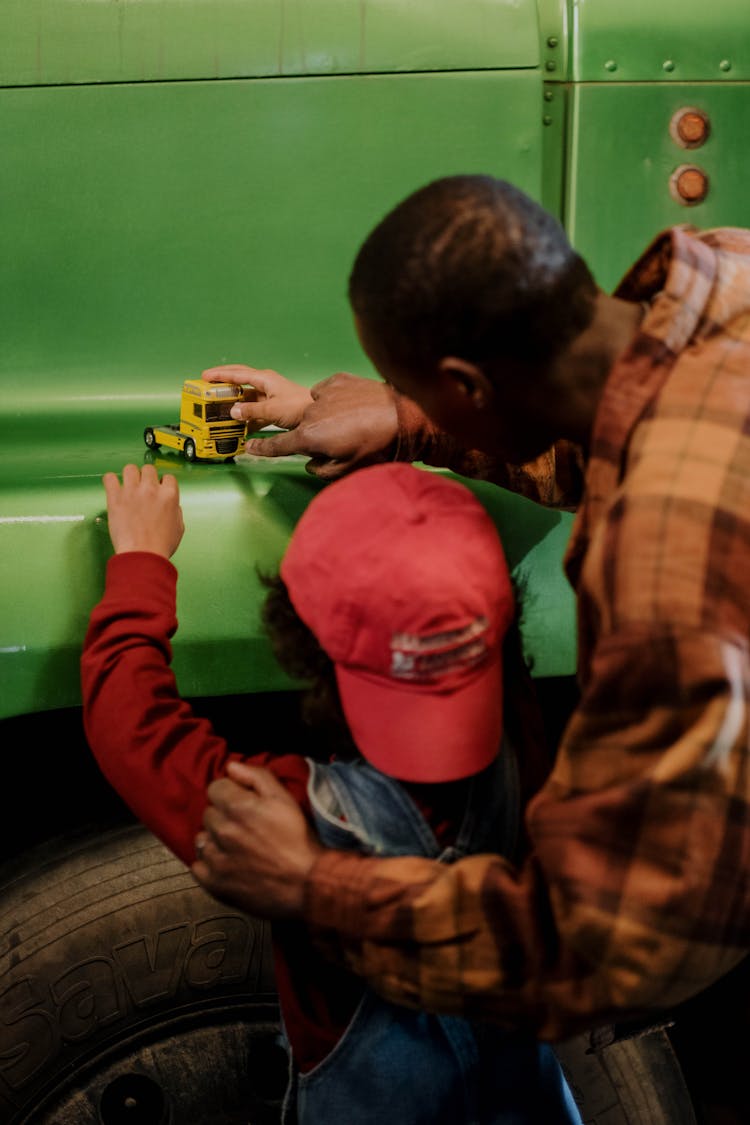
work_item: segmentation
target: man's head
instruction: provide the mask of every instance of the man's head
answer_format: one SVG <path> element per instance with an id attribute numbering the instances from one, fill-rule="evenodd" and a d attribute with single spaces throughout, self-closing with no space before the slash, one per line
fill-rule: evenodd
<path id="1" fill-rule="evenodd" d="M 502 643 L 514 615 L 512 587 L 498 534 L 484 508 L 464 484 L 403 463 L 364 468 L 330 485 L 314 498 L 296 527 L 280 569 L 293 608 L 332 661 L 342 707 L 355 744 L 362 755 L 383 772 L 410 781 L 448 781 L 468 776 L 486 767 L 498 751 L 502 728 Z"/>
<path id="2" fill-rule="evenodd" d="M 512 184 L 488 176 L 468 175 L 439 179 L 408 196 L 375 227 L 358 252 L 349 280 L 349 296 L 362 343 L 378 370 L 393 385 L 416 399 L 437 422 L 460 437 L 476 438 L 477 419 L 471 419 L 471 434 L 460 433 L 461 395 L 483 409 L 495 397 L 500 413 L 513 412 L 516 432 L 521 402 L 531 409 L 546 393 L 545 379 L 556 360 L 593 319 L 598 290 L 587 266 L 571 247 L 559 222 Z M 492 425 L 486 442 L 496 452 L 498 438 L 496 427 Z M 546 435 L 537 453 L 549 444 Z M 533 435 L 523 435 L 534 445 Z"/>

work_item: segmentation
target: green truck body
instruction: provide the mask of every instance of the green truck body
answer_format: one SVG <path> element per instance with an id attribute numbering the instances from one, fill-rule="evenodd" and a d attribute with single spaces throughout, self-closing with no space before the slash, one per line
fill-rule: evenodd
<path id="1" fill-rule="evenodd" d="M 746 0 L 718 0 L 708 7 L 693 0 L 364 0 L 78 0 L 4 0 L 0 10 L 0 724 L 14 802 L 24 812 L 25 834 L 7 833 L 11 852 L 43 839 L 50 807 L 68 806 L 61 827 L 73 832 L 82 816 L 86 749 L 56 746 L 57 772 L 35 771 L 42 818 L 27 797 L 30 750 L 44 759 L 63 724 L 80 720 L 79 653 L 90 611 L 101 592 L 109 546 L 101 474 L 149 458 L 179 479 L 187 530 L 177 558 L 180 582 L 174 665 L 181 693 L 194 699 L 240 700 L 251 731 L 254 705 L 298 688 L 275 665 L 260 624 L 260 570 L 275 569 L 296 520 L 321 484 L 305 472 L 303 458 L 194 463 L 143 449 L 143 427 L 177 415 L 182 384 L 208 366 L 240 362 L 272 368 L 310 386 L 339 369 L 376 377 L 358 345 L 346 299 L 347 276 L 361 239 L 390 207 L 421 184 L 450 173 L 484 172 L 512 180 L 557 214 L 605 289 L 610 289 L 657 232 L 673 224 L 750 225 L 745 156 L 750 129 L 750 24 Z M 524 590 L 523 641 L 529 664 L 540 683 L 571 679 L 575 666 L 574 602 L 560 566 L 573 515 L 546 510 L 487 484 L 471 484 L 498 522 L 514 575 Z M 0 1032 L 0 1120 L 23 1121 L 37 1070 L 6 1064 Z"/>
<path id="2" fill-rule="evenodd" d="M 750 36 L 744 0 L 723 0 L 707 14 L 697 3 L 523 2 L 316 3 L 239 2 L 63 3 L 58 0 L 8 0 L 0 13 L 0 374 L 3 441 L 0 453 L 0 718 L 78 704 L 76 657 L 107 552 L 99 476 L 143 455 L 139 436 L 151 419 L 175 410 L 183 379 L 222 361 L 273 367 L 309 385 L 337 369 L 372 374 L 357 344 L 345 298 L 346 278 L 359 242 L 383 212 L 415 187 L 439 175 L 480 170 L 513 180 L 557 213 L 607 289 L 658 230 L 681 221 L 706 226 L 750 222 L 742 159 L 750 129 Z M 218 694 L 289 686 L 273 665 L 258 627 L 254 563 L 275 563 L 296 517 L 316 487 L 297 464 L 183 468 L 188 534 L 180 552 L 182 627 L 175 654 L 181 686 L 189 694 Z M 565 584 L 551 574 L 564 534 L 529 559 L 528 534 L 503 527 L 513 564 L 527 567 L 539 592 L 539 631 L 530 610 L 528 647 L 540 676 L 571 672 L 570 605 L 558 616 L 546 600 L 568 602 Z M 206 626 L 200 615 L 201 575 L 210 549 L 213 573 L 242 570 L 246 602 L 238 604 L 232 583 Z M 692 107 L 707 115 L 709 136 L 699 149 L 682 148 L 670 127 L 676 114 Z M 681 165 L 698 165 L 709 183 L 706 199 L 691 206 L 677 201 L 669 185 Z M 510 501 L 510 521 L 537 526 L 546 545 L 546 517 Z M 230 659 L 211 661 L 212 644 Z"/>

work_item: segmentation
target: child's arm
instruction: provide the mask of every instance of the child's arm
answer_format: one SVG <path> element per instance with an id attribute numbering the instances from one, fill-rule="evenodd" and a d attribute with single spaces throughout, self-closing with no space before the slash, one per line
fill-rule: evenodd
<path id="1" fill-rule="evenodd" d="M 233 754 L 207 721 L 198 717 L 179 695 L 171 666 L 171 638 L 176 631 L 176 571 L 169 558 L 181 540 L 183 528 L 176 480 L 166 477 L 160 484 L 153 466 L 125 466 L 122 486 L 114 473 L 105 477 L 111 537 L 117 553 L 108 561 L 105 593 L 91 615 L 81 661 L 84 729 L 101 770 L 135 815 L 188 865 L 195 858 L 194 839 L 201 826 L 208 784 L 222 775 Z M 299 802 L 304 803 L 307 767 L 301 756 L 257 754 L 248 760 L 271 768 Z"/>

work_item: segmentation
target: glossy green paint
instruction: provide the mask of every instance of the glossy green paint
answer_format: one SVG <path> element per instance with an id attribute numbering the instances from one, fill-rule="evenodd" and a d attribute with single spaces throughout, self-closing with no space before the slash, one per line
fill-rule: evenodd
<path id="1" fill-rule="evenodd" d="M 72 705 L 79 701 L 78 660 L 89 611 L 101 592 L 108 546 L 100 475 L 149 458 L 141 439 L 144 426 L 173 420 L 183 379 L 215 363 L 238 361 L 277 368 L 308 384 L 342 368 L 373 375 L 356 341 L 345 296 L 346 278 L 360 240 L 383 213 L 418 183 L 452 172 L 475 170 L 510 176 L 537 197 L 541 192 L 538 72 L 507 71 L 0 89 L 0 140 L 7 174 L 0 176 L 0 428 L 0 581 L 5 609 L 0 620 L 0 717 Z M 258 620 L 262 592 L 254 568 L 275 569 L 293 526 L 319 485 L 304 472 L 304 460 L 188 466 L 178 455 L 162 454 L 156 464 L 179 478 L 188 529 L 177 560 L 182 574 L 174 667 L 184 694 L 213 695 L 290 687 L 271 655 Z M 521 571 L 538 559 L 540 614 L 557 616 L 566 640 L 550 647 L 541 615 L 524 623 L 538 674 L 570 671 L 573 661 L 572 600 L 559 564 L 567 520 L 500 493 L 498 519 L 513 511 L 508 553 Z"/>
<path id="2" fill-rule="evenodd" d="M 539 19 L 540 64 L 546 81 L 565 82 L 569 76 L 571 32 L 575 10 L 574 5 L 564 0 L 537 0 Z"/>
<path id="3" fill-rule="evenodd" d="M 691 223 L 702 228 L 723 225 L 750 226 L 750 196 L 746 188 L 747 146 L 750 135 L 750 85 L 702 83 L 697 85 L 657 84 L 575 86 L 570 93 L 569 131 L 567 157 L 565 224 L 577 249 L 594 265 L 600 286 L 611 290 L 635 258 L 656 233 L 674 224 Z M 677 145 L 670 135 L 669 124 L 674 112 L 689 105 L 706 113 L 712 125 L 708 139 L 699 149 L 687 150 Z M 709 193 L 703 202 L 688 207 L 672 198 L 669 188 L 670 176 L 680 164 L 697 164 L 709 177 Z M 609 250 L 602 256 L 602 245 Z"/>
<path id="4" fill-rule="evenodd" d="M 139 445 L 138 418 L 131 428 L 106 442 L 77 438 L 67 443 L 55 434 L 47 461 L 33 451 L 26 460 L 11 455 L 0 467 L 4 487 L 0 520 L 0 587 L 4 596 L 0 648 L 0 717 L 75 705 L 80 701 L 79 658 L 89 612 L 103 589 L 105 563 L 111 552 L 100 475 L 107 470 L 119 471 L 127 461 L 155 463 L 160 473 L 174 472 L 180 487 L 187 532 L 174 560 L 180 571 L 178 598 L 179 631 L 174 643 L 174 668 L 182 694 L 199 696 L 286 689 L 293 686 L 275 663 L 259 620 L 263 594 L 257 572 L 276 571 L 294 524 L 321 484 L 305 473 L 301 457 L 267 462 L 240 456 L 234 464 L 188 464 L 175 454 L 152 455 Z M 528 596 L 522 626 L 527 657 L 537 676 L 569 673 L 574 661 L 572 601 L 560 564 L 571 516 L 547 511 L 495 487 L 466 481 L 484 503 L 501 531 L 510 567 Z"/>
<path id="5" fill-rule="evenodd" d="M 565 84 L 545 82 L 543 89 L 541 142 L 543 171 L 541 203 L 562 221 L 564 214 L 566 181 L 565 177 L 566 163 L 566 146 L 570 97 L 569 89 Z"/>
<path id="6" fill-rule="evenodd" d="M 699 0 L 570 0 L 570 72 L 574 82 L 718 82 L 746 81 L 750 79 L 750 9 L 746 0 L 715 0 L 711 4 Z"/>
<path id="7" fill-rule="evenodd" d="M 5 168 L 0 177 L 0 377 L 25 380 L 18 398 L 87 395 L 93 387 L 117 395 L 165 393 L 207 365 L 239 361 L 274 367 L 312 383 L 332 370 L 364 366 L 345 296 L 348 273 L 362 237 L 397 199 L 432 178 L 462 170 L 504 174 L 538 197 L 541 175 L 538 75 L 522 71 L 454 74 L 154 84 L 0 90 L 0 144 Z"/>
<path id="8" fill-rule="evenodd" d="M 79 702 L 78 658 L 89 611 L 101 592 L 108 547 L 101 474 L 146 459 L 143 426 L 174 420 L 183 379 L 224 361 L 274 367 L 309 385 L 341 368 L 372 375 L 355 338 L 345 296 L 347 273 L 361 239 L 384 212 L 420 184 L 453 172 L 488 172 L 513 180 L 559 215 L 604 287 L 610 288 L 655 232 L 674 222 L 749 224 L 744 155 L 749 134 L 747 0 L 718 0 L 708 10 L 683 0 L 474 0 L 364 1 L 333 0 L 4 0 L 0 13 L 0 699 L 0 718 L 73 705 Z M 302 459 L 188 466 L 178 455 L 162 454 L 156 466 L 179 477 L 188 530 L 176 560 L 182 573 L 174 668 L 188 696 L 289 688 L 261 633 L 257 568 L 275 569 L 298 516 L 321 485 L 305 473 Z M 496 519 L 524 599 L 522 626 L 526 655 L 539 677 L 572 673 L 575 659 L 573 600 L 560 564 L 572 516 L 552 513 L 488 485 L 470 483 Z M 700 150 L 681 151 L 669 137 L 669 117 L 685 103 L 708 112 L 712 136 Z M 710 177 L 710 196 L 695 208 L 682 208 L 668 193 L 669 174 L 682 162 L 700 163 Z"/>
<path id="9" fill-rule="evenodd" d="M 110 468 L 118 472 L 127 461 L 141 463 L 151 458 L 137 442 L 122 438 L 103 444 L 81 441 L 67 446 L 56 440 L 54 453 L 17 491 L 8 488 L 7 474 L 3 470 L 3 513 L 0 519 L 0 578 L 4 607 L 0 653 L 0 717 L 77 704 L 80 697 L 78 664 L 89 612 L 103 588 L 105 562 L 111 553 L 100 473 Z M 296 466 L 284 461 L 253 471 L 239 465 L 194 465 L 166 456 L 156 459 L 160 472 L 172 471 L 179 480 L 187 531 L 175 560 L 180 570 L 178 613 L 181 624 L 174 648 L 174 669 L 183 693 L 199 695 L 282 689 L 291 686 L 272 658 L 258 618 L 262 595 L 255 565 L 266 571 L 276 569 L 292 526 L 319 485 Z"/>
<path id="10" fill-rule="evenodd" d="M 534 67 L 539 63 L 535 0 L 415 0 L 394 4 L 392 0 L 319 0 L 294 4 L 278 0 L 85 0 L 5 0 L 0 8 L 0 85 L 27 85 L 353 74 Z"/>

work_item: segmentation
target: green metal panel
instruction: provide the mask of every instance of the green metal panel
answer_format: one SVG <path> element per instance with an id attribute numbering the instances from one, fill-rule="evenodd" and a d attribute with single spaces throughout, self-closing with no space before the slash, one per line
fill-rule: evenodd
<path id="1" fill-rule="evenodd" d="M 346 281 L 358 244 L 376 220 L 401 197 L 434 177 L 460 171 L 484 171 L 507 176 L 535 195 L 540 195 L 539 80 L 535 71 L 0 90 L 0 340 L 0 374 L 25 380 L 7 391 L 23 410 L 32 396 L 41 402 L 106 389 L 117 396 L 168 391 L 207 365 L 238 361 L 274 367 L 312 383 L 334 369 L 364 367 L 345 297 Z"/>
<path id="2" fill-rule="evenodd" d="M 346 277 L 360 240 L 381 215 L 418 184 L 455 171 L 487 171 L 513 179 L 535 196 L 541 195 L 540 73 L 523 71 L 11 89 L 0 90 L 0 380 L 0 590 L 0 717 L 76 704 L 79 699 L 78 658 L 89 611 L 100 594 L 108 549 L 101 474 L 146 459 L 142 428 L 176 419 L 182 380 L 210 364 L 237 360 L 277 368 L 308 384 L 342 367 L 371 374 L 355 338 L 345 297 Z M 175 665 L 182 692 L 203 696 L 289 687 L 271 656 L 258 617 L 261 592 L 254 567 L 275 568 L 293 526 L 319 485 L 304 473 L 304 459 L 195 466 L 165 453 L 155 463 L 179 476 L 188 530 L 176 560 L 182 573 Z M 492 489 L 488 501 L 503 529 L 510 561 L 531 591 L 523 633 L 538 676 L 572 671 L 573 603 L 559 564 L 570 520 Z"/>
<path id="3" fill-rule="evenodd" d="M 658 79 L 679 82 L 750 80 L 750 8 L 747 0 L 715 0 L 709 4 L 696 0 L 569 0 L 572 13 L 572 78 L 579 82 L 654 81 Z"/>
<path id="4" fill-rule="evenodd" d="M 565 82 L 569 77 L 570 59 L 570 45 L 571 27 L 573 23 L 574 5 L 570 0 L 536 0 L 539 16 L 540 52 L 540 63 L 547 81 Z"/>
<path id="5" fill-rule="evenodd" d="M 292 4 L 285 0 L 68 0 L 4 0 L 0 10 L 0 85 L 25 85 L 311 75 L 529 67 L 539 64 L 535 0 L 410 0 L 405 4 L 386 0 L 304 0 Z"/>
<path id="6" fill-rule="evenodd" d="M 542 117 L 542 161 L 543 169 L 541 203 L 562 222 L 564 221 L 567 123 L 570 94 L 569 87 L 564 83 L 544 82 Z"/>
<path id="7" fill-rule="evenodd" d="M 723 225 L 750 226 L 750 196 L 747 191 L 747 145 L 750 134 L 750 86 L 745 84 L 662 84 L 575 86 L 571 91 L 565 224 L 575 245 L 593 266 L 600 284 L 610 290 L 637 255 L 660 230 L 678 223 L 692 223 L 702 228 Z M 688 105 L 707 113 L 711 126 L 707 142 L 698 149 L 684 150 L 670 136 L 669 123 L 675 111 Z M 709 192 L 703 203 L 684 207 L 670 195 L 669 180 L 676 168 L 685 163 L 697 165 L 709 176 Z"/>
<path id="8" fill-rule="evenodd" d="M 562 567 L 562 560 L 571 531 L 573 515 L 547 509 L 488 483 L 463 479 L 465 483 L 484 505 L 498 527 L 521 606 L 520 626 L 525 660 L 535 677 L 568 676 L 574 672 L 576 663 L 575 599 Z"/>
<path id="9" fill-rule="evenodd" d="M 38 466 L 37 479 L 13 489 L 6 464 L 3 468 L 3 494 L 0 521 L 0 584 L 3 590 L 2 641 L 0 645 L 0 717 L 79 703 L 79 660 L 88 614 L 103 588 L 104 565 L 111 552 L 100 475 L 108 467 L 118 470 L 128 461 L 140 463 L 146 459 L 134 433 L 132 442 L 111 440 L 107 448 L 83 441 L 76 450 L 58 446 L 46 466 Z M 282 689 L 290 686 L 273 659 L 260 627 L 259 607 L 263 597 L 254 565 L 270 570 L 277 567 L 291 528 L 318 486 L 314 480 L 285 461 L 251 473 L 236 466 L 187 465 L 175 458 L 159 458 L 159 471 L 172 471 L 179 478 L 187 531 L 175 560 L 181 573 L 177 604 L 181 626 L 175 648 L 174 668 L 185 694 L 225 694 L 233 691 Z"/>
<path id="10" fill-rule="evenodd" d="M 14 479 L 5 464 L 0 532 L 0 587 L 4 591 L 0 646 L 0 718 L 79 703 L 79 657 L 89 612 L 103 588 L 104 565 L 110 552 L 100 475 L 108 469 L 119 470 L 126 461 L 154 461 L 160 473 L 170 470 L 179 480 L 187 531 L 174 561 L 179 566 L 178 615 L 181 624 L 174 646 L 174 668 L 181 691 L 187 695 L 212 695 L 285 689 L 293 686 L 275 664 L 258 617 L 263 596 L 256 569 L 275 571 L 295 523 L 321 484 L 305 473 L 301 457 L 262 463 L 241 456 L 234 465 L 185 464 L 178 456 L 145 454 L 135 434 L 106 443 L 78 442 L 74 447 L 56 446 L 47 464 L 38 467 L 34 484 Z M 575 664 L 574 602 L 561 568 L 561 555 L 570 530 L 570 515 L 552 512 L 494 487 L 466 481 L 484 503 L 500 529 L 511 569 L 525 594 L 522 630 L 527 657 L 536 676 L 570 674 Z"/>

